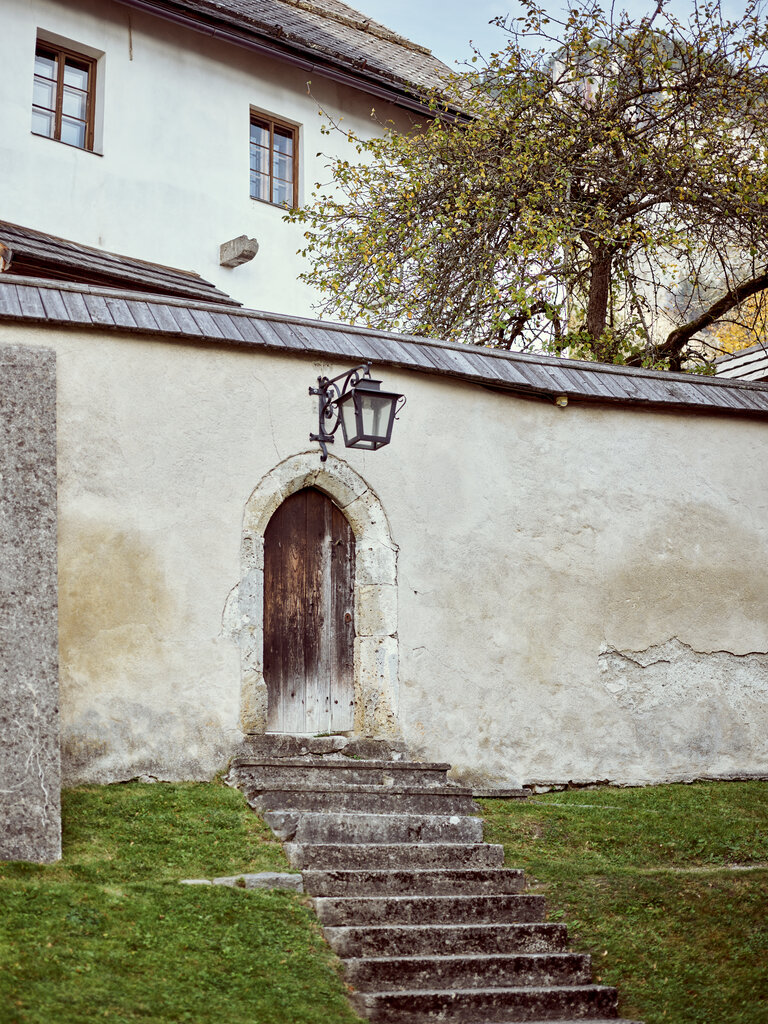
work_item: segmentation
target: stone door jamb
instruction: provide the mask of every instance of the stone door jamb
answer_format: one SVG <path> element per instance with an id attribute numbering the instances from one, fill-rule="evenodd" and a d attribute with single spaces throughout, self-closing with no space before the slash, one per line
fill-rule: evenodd
<path id="1" fill-rule="evenodd" d="M 332 455 L 320 466 L 316 450 L 288 457 L 262 478 L 245 505 L 241 551 L 241 581 L 228 602 L 233 633 L 241 652 L 241 728 L 246 732 L 266 732 L 267 715 L 267 692 L 263 672 L 263 623 L 264 533 L 274 512 L 286 498 L 302 488 L 314 487 L 329 496 L 340 507 L 350 524 L 356 539 L 354 675 L 355 693 L 354 734 L 387 737 L 399 735 L 398 720 L 397 552 L 381 502 L 365 481 L 346 462 Z M 236 609 L 236 624 L 230 613 Z"/>

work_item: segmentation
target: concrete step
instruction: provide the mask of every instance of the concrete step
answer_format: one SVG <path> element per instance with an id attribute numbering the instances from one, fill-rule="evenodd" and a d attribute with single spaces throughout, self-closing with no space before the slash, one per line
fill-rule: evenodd
<path id="1" fill-rule="evenodd" d="M 463 869 L 501 868 L 504 862 L 504 851 L 501 845 L 477 843 L 392 843 L 356 845 L 352 844 L 307 844 L 288 842 L 284 848 L 291 866 L 298 870 L 345 870 L 368 869 L 372 870 Z"/>
<path id="2" fill-rule="evenodd" d="M 353 959 L 345 961 L 345 979 L 347 984 L 358 990 L 389 991 L 444 988 L 448 985 L 459 988 L 509 987 L 587 984 L 591 982 L 590 956 L 570 953 L 548 953 L 544 954 L 451 955 L 447 956 L 379 957 Z"/>
<path id="3" fill-rule="evenodd" d="M 284 786 L 294 787 L 300 785 L 318 789 L 337 788 L 347 785 L 375 786 L 409 788 L 443 788 L 450 784 L 445 775 L 450 765 L 442 763 L 422 763 L 409 761 L 359 760 L 338 755 L 334 757 L 270 758 L 242 758 L 235 760 L 230 773 L 239 788 L 249 792 L 275 790 Z"/>
<path id="4" fill-rule="evenodd" d="M 497 1021 L 562 1020 L 563 1015 L 583 1021 L 590 1018 L 616 1016 L 617 992 L 610 986 L 576 986 L 504 987 L 481 989 L 457 989 L 417 990 L 393 992 L 355 992 L 350 997 L 357 1012 L 378 1024 L 425 1024 L 438 1020 L 470 1022 L 478 1020 L 480 1015 L 491 1016 Z"/>
<path id="5" fill-rule="evenodd" d="M 446 955 L 513 953 L 519 952 L 534 953 L 563 952 L 567 945 L 567 929 L 565 925 L 553 923 L 506 923 L 502 924 L 427 925 L 383 925 L 324 927 L 324 934 L 330 945 L 341 958 L 376 956 Z"/>
<path id="6" fill-rule="evenodd" d="M 452 924 L 494 924 L 541 921 L 545 918 L 546 904 L 544 896 L 527 894 L 423 896 L 417 895 L 345 897 L 319 897 L 314 899 L 314 908 L 322 926 L 359 926 L 367 924 Z"/>
<path id="7" fill-rule="evenodd" d="M 478 843 L 482 841 L 482 821 L 478 818 L 459 815 L 337 813 L 278 811 L 265 812 L 264 819 L 279 838 L 300 843 L 338 844 L 425 843 L 465 842 Z"/>
<path id="8" fill-rule="evenodd" d="M 249 790 L 247 798 L 251 807 L 261 812 L 277 809 L 294 809 L 337 812 L 347 810 L 362 813 L 399 813 L 454 814 L 472 815 L 481 813 L 469 790 L 434 787 L 428 790 L 396 787 L 369 787 L 363 786 L 321 789 L 313 787 L 297 786 L 264 791 Z"/>
<path id="9" fill-rule="evenodd" d="M 386 740 L 363 737 L 350 737 L 342 735 L 318 736 L 279 734 L 246 734 L 235 757 L 242 759 L 261 757 L 279 758 L 298 757 L 309 755 L 326 756 L 340 753 L 347 757 L 368 759 L 391 760 L 400 760 L 407 759 L 407 749 L 404 742 L 396 740 Z"/>
<path id="10" fill-rule="evenodd" d="M 305 870 L 303 874 L 304 892 L 316 896 L 400 895 L 497 894 L 521 892 L 524 887 L 524 871 L 517 869 L 490 868 L 484 869 L 360 870 Z"/>

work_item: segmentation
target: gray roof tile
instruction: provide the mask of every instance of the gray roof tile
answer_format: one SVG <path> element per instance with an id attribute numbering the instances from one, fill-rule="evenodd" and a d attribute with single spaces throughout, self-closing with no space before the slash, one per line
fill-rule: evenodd
<path id="1" fill-rule="evenodd" d="M 247 310 L 225 312 L 221 307 L 70 283 L 22 279 L 0 274 L 0 321 L 29 321 L 97 329 L 109 328 L 160 336 L 169 334 L 195 341 L 203 337 L 221 344 L 249 345 L 258 350 L 275 349 L 303 352 L 343 363 L 371 362 L 486 384 L 516 392 L 552 396 L 566 392 L 571 400 L 699 410 L 710 409 L 768 417 L 768 385 L 729 379 L 670 373 L 570 360 L 549 356 L 502 352 L 433 341 Z"/>
<path id="2" fill-rule="evenodd" d="M 34 287 L 19 288 L 17 293 L 22 311 L 27 317 L 35 319 L 45 319 L 46 315 L 38 289 Z"/>
<path id="3" fill-rule="evenodd" d="M 0 316 L 15 318 L 22 318 L 22 311 L 19 301 L 17 289 L 11 284 L 6 283 L 4 288 L 0 288 Z"/>
<path id="4" fill-rule="evenodd" d="M 218 302 L 235 306 L 239 303 L 196 274 L 122 256 L 69 241 L 35 230 L 0 221 L 0 241 L 11 249 L 13 256 L 10 273 L 33 274 L 43 277 L 85 281 L 144 290 L 157 294 L 173 294 L 192 301 Z"/>

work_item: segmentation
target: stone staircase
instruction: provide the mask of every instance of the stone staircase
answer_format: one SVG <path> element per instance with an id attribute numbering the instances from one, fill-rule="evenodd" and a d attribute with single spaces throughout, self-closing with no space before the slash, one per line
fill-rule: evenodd
<path id="1" fill-rule="evenodd" d="M 381 1024 L 426 1024 L 434 1021 L 491 1024 L 514 1021 L 607 1024 L 631 1024 L 617 1020 L 617 990 L 591 983 L 590 957 L 569 952 L 566 925 L 547 922 L 544 897 L 525 893 L 523 871 L 503 868 L 503 847 L 482 843 L 482 823 L 470 792 L 447 779 L 448 764 L 411 762 L 402 744 L 361 738 L 248 736 L 233 764 L 230 777 L 282 841 L 291 864 L 302 871 L 305 891 L 311 895 L 327 940 L 343 962 L 353 1005 L 359 1014 Z"/>

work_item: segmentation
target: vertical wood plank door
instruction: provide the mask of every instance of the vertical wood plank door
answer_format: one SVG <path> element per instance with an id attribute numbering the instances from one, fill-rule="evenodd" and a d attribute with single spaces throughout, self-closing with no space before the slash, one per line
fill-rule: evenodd
<path id="1" fill-rule="evenodd" d="M 308 488 L 291 495 L 274 513 L 265 532 L 264 555 L 264 675 L 267 687 L 269 731 L 287 733 L 345 732 L 352 729 L 354 713 L 353 649 L 354 637 L 354 589 L 355 538 L 347 519 L 333 501 L 316 489 Z"/>

